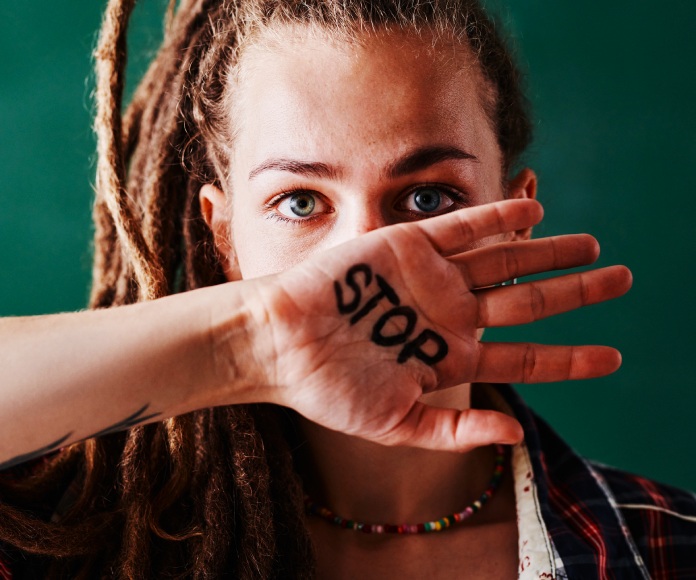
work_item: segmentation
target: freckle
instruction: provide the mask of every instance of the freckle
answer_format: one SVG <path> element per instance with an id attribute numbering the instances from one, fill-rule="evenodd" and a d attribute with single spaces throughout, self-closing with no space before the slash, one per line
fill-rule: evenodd
<path id="1" fill-rule="evenodd" d="M 526 477 L 527 479 L 531 479 L 531 474 L 532 476 L 531 472 L 527 472 Z"/>

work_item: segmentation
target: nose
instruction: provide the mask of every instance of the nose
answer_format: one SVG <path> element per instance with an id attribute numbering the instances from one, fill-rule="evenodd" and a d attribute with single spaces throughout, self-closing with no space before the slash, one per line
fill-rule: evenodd
<path id="1" fill-rule="evenodd" d="M 343 243 L 385 226 L 390 225 L 391 221 L 388 215 L 381 207 L 362 206 L 353 209 L 353 211 L 348 212 L 339 217 L 339 223 L 334 231 L 336 235 L 335 243 Z"/>
<path id="2" fill-rule="evenodd" d="M 356 237 L 388 225 L 388 221 L 382 212 L 378 212 L 370 212 L 363 216 L 359 216 L 359 217 L 352 226 Z"/>

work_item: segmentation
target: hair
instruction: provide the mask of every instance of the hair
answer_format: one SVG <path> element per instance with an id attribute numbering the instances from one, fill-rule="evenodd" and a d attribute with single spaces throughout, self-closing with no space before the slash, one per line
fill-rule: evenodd
<path id="1" fill-rule="evenodd" d="M 98 141 L 93 280 L 90 307 L 104 308 L 133 303 L 226 281 L 210 232 L 201 215 L 197 193 L 206 182 L 225 188 L 230 138 L 229 108 L 235 97 L 231 79 L 244 47 L 266 33 L 284 26 L 313 26 L 347 38 L 391 28 L 447 35 L 471 47 L 493 96 L 487 110 L 501 149 L 505 174 L 515 163 L 531 138 L 518 72 L 494 24 L 477 2 L 468 0 L 186 0 L 170 0 L 163 44 L 122 116 L 127 25 L 136 0 L 109 0 L 95 54 L 97 76 L 95 129 Z M 75 444 L 27 469 L 4 474 L 0 489 L 0 540 L 40 562 L 49 576 L 103 577 L 233 577 L 238 578 L 309 577 L 313 574 L 314 554 L 303 520 L 302 486 L 294 470 L 288 431 L 280 410 L 261 405 L 238 405 L 204 410 Z"/>

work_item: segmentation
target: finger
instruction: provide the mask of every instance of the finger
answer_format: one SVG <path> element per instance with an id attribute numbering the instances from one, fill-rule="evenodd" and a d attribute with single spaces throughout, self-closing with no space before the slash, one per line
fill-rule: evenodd
<path id="1" fill-rule="evenodd" d="M 520 277 L 555 270 L 565 269 L 592 264 L 599 256 L 599 245 L 593 236 L 582 234 L 576 234 L 537 239 L 526 241 L 501 243 L 452 256 L 448 259 L 458 265 L 470 288 L 482 288 Z"/>
<path id="2" fill-rule="evenodd" d="M 475 292 L 478 302 L 478 328 L 515 325 L 527 323 L 554 315 L 615 298 L 624 294 L 631 288 L 632 278 L 630 271 L 624 265 L 611 267 L 526 283 L 520 285 L 480 290 Z"/>
<path id="3" fill-rule="evenodd" d="M 537 201 L 529 199 L 515 199 L 481 205 L 452 212 L 445 215 L 410 223 L 401 227 L 416 228 L 427 237 L 436 250 L 445 256 L 463 251 L 475 241 L 490 236 L 532 227 L 541 221 L 543 214 L 543 209 Z"/>
<path id="4" fill-rule="evenodd" d="M 405 445 L 436 450 L 442 450 L 466 452 L 474 448 L 495 443 L 514 444 L 522 440 L 524 434 L 518 420 L 497 411 L 469 409 L 463 411 L 433 407 L 420 403 L 416 403 L 404 420 L 397 428 L 391 431 L 384 442 L 388 444 Z"/>
<path id="5" fill-rule="evenodd" d="M 527 383 L 550 382 L 601 377 L 615 372 L 621 366 L 621 354 L 614 348 L 603 346 L 556 346 L 525 343 L 481 343 L 479 347 L 479 358 L 476 376 L 465 379 L 474 382 L 511 383 Z"/>

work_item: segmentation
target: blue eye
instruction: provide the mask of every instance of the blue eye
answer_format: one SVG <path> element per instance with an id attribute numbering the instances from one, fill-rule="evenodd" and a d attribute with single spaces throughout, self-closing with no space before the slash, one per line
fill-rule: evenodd
<path id="1" fill-rule="evenodd" d="M 415 193 L 414 198 L 414 203 L 421 211 L 430 212 L 436 211 L 439 207 L 441 202 L 441 196 L 439 192 L 433 189 L 425 188 Z"/>
<path id="2" fill-rule="evenodd" d="M 308 192 L 297 192 L 285 198 L 278 204 L 277 209 L 284 216 L 293 218 L 297 217 L 304 218 L 309 217 L 314 211 L 317 205 L 317 200 L 315 196 Z"/>
<path id="3" fill-rule="evenodd" d="M 442 211 L 449 208 L 455 203 L 451 196 L 444 192 L 440 188 L 429 186 L 422 186 L 411 191 L 403 201 L 403 208 L 412 212 L 433 213 Z"/>

